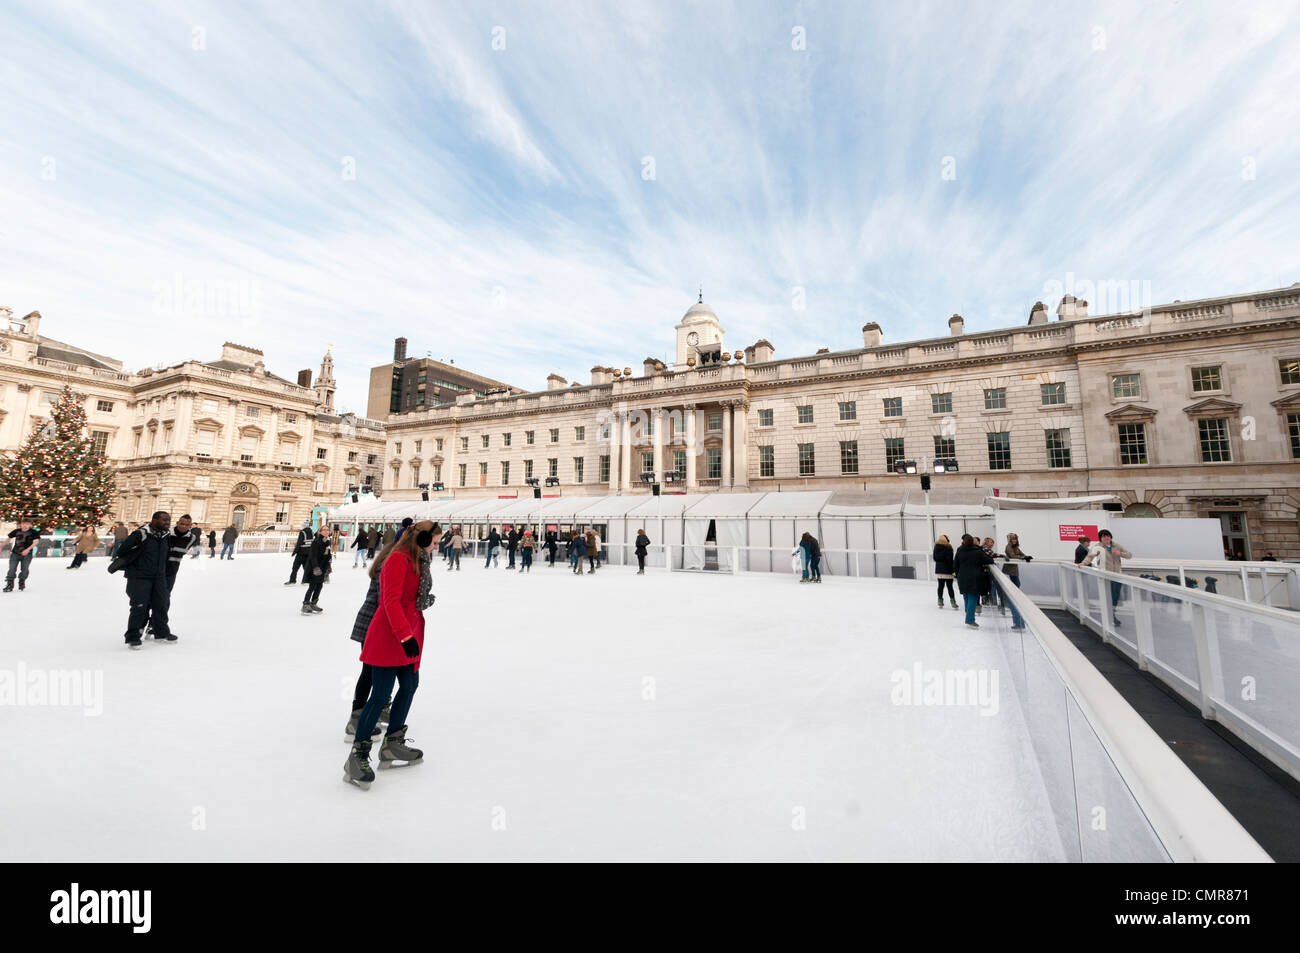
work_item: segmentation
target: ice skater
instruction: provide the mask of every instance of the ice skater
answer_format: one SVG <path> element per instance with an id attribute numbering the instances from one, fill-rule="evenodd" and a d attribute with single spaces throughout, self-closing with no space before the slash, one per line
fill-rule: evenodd
<path id="1" fill-rule="evenodd" d="M 932 555 L 937 586 L 938 606 L 941 610 L 945 607 L 944 600 L 945 583 L 952 610 L 958 609 L 953 587 L 954 571 L 953 562 L 954 550 L 947 536 L 940 535 L 935 544 Z"/>
<path id="2" fill-rule="evenodd" d="M 36 528 L 31 517 L 24 517 L 19 520 L 18 528 L 9 532 L 8 537 L 11 541 L 11 549 L 9 557 L 9 566 L 4 589 L 5 593 L 13 591 L 16 575 L 19 591 L 24 591 L 29 574 L 33 551 L 42 532 Z"/>
<path id="3" fill-rule="evenodd" d="M 222 547 L 219 559 L 226 559 L 233 560 L 235 544 L 239 535 L 239 531 L 232 525 L 228 525 L 223 532 L 222 539 Z"/>
<path id="4" fill-rule="evenodd" d="M 594 574 L 598 564 L 600 549 L 600 538 L 594 530 L 589 530 L 586 534 L 585 540 L 586 554 L 589 564 L 589 574 Z"/>
<path id="5" fill-rule="evenodd" d="M 169 622 L 170 594 L 167 577 L 171 540 L 171 516 L 165 511 L 156 511 L 148 524 L 132 532 L 116 548 L 110 570 L 124 569 L 130 609 L 124 644 L 135 650 L 142 648 L 142 632 L 146 624 L 152 620 L 155 641 L 162 643 L 173 643 L 178 640 L 170 631 Z"/>
<path id="6" fill-rule="evenodd" d="M 371 740 L 385 702 L 397 684 L 398 690 L 391 703 L 390 719 L 379 755 L 379 768 L 416 763 L 422 760 L 423 752 L 406 744 L 406 720 L 419 680 L 419 671 L 425 632 L 424 610 L 434 603 L 430 567 L 435 534 L 432 528 L 409 531 L 392 548 L 379 573 L 379 606 L 368 627 L 359 659 L 371 667 L 371 692 L 359 715 L 352 749 L 344 767 L 344 780 L 366 789 L 375 778 L 369 762 Z"/>
<path id="7" fill-rule="evenodd" d="M 359 560 L 362 568 L 365 568 L 369 558 L 369 549 L 368 540 L 366 534 L 362 532 L 358 532 L 352 546 L 356 551 L 352 568 L 356 568 Z"/>
<path id="8" fill-rule="evenodd" d="M 491 528 L 487 538 L 487 554 L 485 564 L 485 568 L 490 568 L 495 561 L 499 561 L 499 550 L 501 542 L 501 536 L 494 526 Z"/>
<path id="9" fill-rule="evenodd" d="M 536 546 L 532 536 L 531 532 L 525 532 L 522 537 L 519 544 L 520 556 L 520 563 L 519 572 L 529 572 L 531 568 L 534 553 Z"/>
<path id="10" fill-rule="evenodd" d="M 548 564 L 553 568 L 555 564 L 558 545 L 557 540 L 557 535 L 555 531 L 550 530 L 545 533 L 545 545 L 548 555 Z"/>
<path id="11" fill-rule="evenodd" d="M 1132 558 L 1132 553 L 1114 541 L 1111 531 L 1105 529 L 1100 531 L 1098 541 L 1089 551 L 1087 562 L 1105 571 L 1118 574 L 1122 573 L 1122 559 Z M 1113 623 L 1117 626 L 1121 625 L 1117 612 L 1118 605 L 1121 600 L 1123 583 L 1111 579 L 1110 584 L 1110 593 L 1112 608 Z"/>
<path id="12" fill-rule="evenodd" d="M 189 514 L 180 516 L 168 538 L 168 558 L 165 570 L 165 579 L 169 606 L 179 568 L 189 548 L 197 546 L 202 531 L 192 525 L 192 520 Z M 145 629 L 146 635 L 151 636 L 157 641 L 176 643 L 179 639 L 173 631 L 162 637 L 155 632 L 152 615 Z"/>
<path id="13" fill-rule="evenodd" d="M 331 531 L 329 525 L 323 525 L 315 535 L 308 550 L 306 567 L 304 571 L 307 585 L 300 612 L 304 615 L 317 614 L 324 612 L 318 604 L 321 589 L 328 576 L 332 564 L 333 550 L 331 543 Z"/>
<path id="14" fill-rule="evenodd" d="M 309 582 L 305 568 L 308 554 L 314 535 L 310 525 L 310 521 L 304 520 L 297 535 L 294 546 L 291 573 L 288 581 L 283 585 L 290 586 L 296 585 L 299 570 L 303 569 L 304 573 L 303 584 Z"/>
<path id="15" fill-rule="evenodd" d="M 89 556 L 99 544 L 98 536 L 94 528 L 89 525 L 84 525 L 77 539 L 74 558 L 67 569 L 76 569 L 85 563 Z"/>
<path id="16" fill-rule="evenodd" d="M 216 542 L 217 540 L 215 530 L 209 530 L 207 538 L 209 551 L 209 558 L 215 558 L 216 554 Z"/>
<path id="17" fill-rule="evenodd" d="M 1019 573 L 1018 562 L 1022 561 L 1026 563 L 1031 562 L 1033 557 L 1024 553 L 1019 546 L 1018 535 L 1014 533 L 1009 533 L 1007 539 L 1005 550 L 1004 574 L 1017 588 L 1021 588 Z M 1023 630 L 1025 626 L 1023 620 L 1012 601 L 1007 598 L 1005 593 L 1001 593 L 1002 603 L 1010 605 L 1013 621 L 1012 630 Z"/>
<path id="18" fill-rule="evenodd" d="M 643 528 L 637 529 L 637 536 L 635 542 L 635 553 L 638 565 L 638 574 L 645 574 L 645 564 L 650 541 Z"/>
<path id="19" fill-rule="evenodd" d="M 980 597 L 988 575 L 986 567 L 992 564 L 994 560 L 972 536 L 965 533 L 962 537 L 962 544 L 956 551 L 954 557 L 954 568 L 959 591 L 962 593 L 965 607 L 965 623 L 968 628 L 980 628 L 975 618 L 979 604 Z"/>
<path id="20" fill-rule="evenodd" d="M 506 569 L 514 569 L 516 566 L 516 559 L 519 543 L 521 536 L 516 527 L 512 525 L 509 529 L 506 539 L 506 545 L 508 560 Z"/>

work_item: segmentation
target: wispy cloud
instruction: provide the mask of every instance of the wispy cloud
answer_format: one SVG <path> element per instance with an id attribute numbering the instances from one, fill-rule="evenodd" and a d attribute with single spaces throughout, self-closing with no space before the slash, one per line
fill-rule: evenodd
<path id="1" fill-rule="evenodd" d="M 391 354 L 391 338 L 521 386 L 540 386 L 550 370 L 581 379 L 592 363 L 630 365 L 671 348 L 671 329 L 701 283 L 736 347 L 767 336 L 783 355 L 854 345 L 865 320 L 880 321 L 890 341 L 945 333 L 947 315 L 960 311 L 972 330 L 1023 320 L 1046 284 L 1071 272 L 1094 279 L 1148 280 L 1160 302 L 1300 281 L 1300 75 L 1298 11 L 1278 3 L 1107 3 L 1050 10 L 1039 4 L 437 4 L 396 1 L 376 4 L 16 3 L 0 10 L 7 55 L 0 62 L 0 303 L 45 314 L 47 332 L 139 365 L 214 355 L 226 337 L 263 347 L 271 368 L 287 376 L 334 344 L 342 403 L 363 410 L 367 368 Z M 177 280 L 254 288 L 256 309 L 159 313 L 159 288 Z"/>

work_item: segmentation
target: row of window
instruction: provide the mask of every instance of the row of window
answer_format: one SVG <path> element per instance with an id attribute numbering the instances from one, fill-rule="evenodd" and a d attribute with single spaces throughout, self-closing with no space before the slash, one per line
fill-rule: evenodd
<path id="1" fill-rule="evenodd" d="M 1040 384 L 1040 398 L 1043 406 L 1063 405 L 1067 403 L 1065 382 Z M 984 388 L 984 405 L 986 410 L 1001 410 L 1007 408 L 1006 388 Z M 931 414 L 953 414 L 953 396 L 951 392 L 931 394 Z M 882 398 L 882 416 L 886 418 L 900 418 L 904 416 L 902 396 Z M 838 406 L 838 421 L 856 421 L 858 417 L 857 401 L 839 401 Z M 798 425 L 815 423 L 814 407 L 810 404 L 803 404 L 796 407 Z M 771 407 L 758 410 L 758 427 L 770 428 L 775 426 L 775 411 Z"/>

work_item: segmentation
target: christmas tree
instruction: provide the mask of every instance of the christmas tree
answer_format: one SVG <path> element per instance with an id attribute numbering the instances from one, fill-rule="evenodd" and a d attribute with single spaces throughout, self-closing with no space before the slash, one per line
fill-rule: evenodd
<path id="1" fill-rule="evenodd" d="M 102 525 L 114 502 L 115 484 L 113 469 L 95 449 L 86 431 L 86 413 L 80 401 L 66 385 L 53 408 L 51 417 L 35 427 L 19 452 L 0 459 L 0 519 L 12 522 L 27 516 L 43 529 L 71 527 L 86 523 L 96 526 Z"/>

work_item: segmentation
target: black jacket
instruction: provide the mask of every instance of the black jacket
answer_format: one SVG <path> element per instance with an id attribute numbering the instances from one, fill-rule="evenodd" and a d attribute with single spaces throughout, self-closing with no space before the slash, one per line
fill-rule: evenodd
<path id="1" fill-rule="evenodd" d="M 332 563 L 332 547 L 328 541 L 318 534 L 313 539 L 307 554 L 307 565 L 313 576 L 316 569 L 320 568 L 322 576 L 328 574 Z"/>
<path id="2" fill-rule="evenodd" d="M 955 551 L 953 563 L 959 590 L 964 594 L 980 594 L 986 574 L 986 567 L 993 564 L 994 560 L 979 545 L 964 544 Z"/>
<path id="3" fill-rule="evenodd" d="M 30 546 L 34 546 L 37 540 L 41 535 L 41 531 L 35 527 L 26 531 L 19 529 L 12 530 L 7 536 L 13 541 L 11 552 L 20 554 Z"/>
<path id="4" fill-rule="evenodd" d="M 488 549 L 500 546 L 501 540 L 501 536 L 496 530 L 492 530 L 487 538 Z"/>
<path id="5" fill-rule="evenodd" d="M 1074 553 L 1074 563 L 1078 565 L 1084 562 L 1087 558 L 1090 549 L 1082 544 L 1078 544 Z"/>
<path id="6" fill-rule="evenodd" d="M 295 545 L 295 553 L 305 553 L 311 544 L 314 534 L 310 527 L 305 527 L 299 531 Z"/>
<path id="7" fill-rule="evenodd" d="M 507 538 L 507 547 L 508 551 L 512 552 L 516 550 L 520 539 L 520 535 L 517 531 L 511 530 Z"/>
<path id="8" fill-rule="evenodd" d="M 639 534 L 635 542 L 635 552 L 639 555 L 645 555 L 650 542 L 648 536 L 644 534 Z"/>
<path id="9" fill-rule="evenodd" d="M 355 549 L 359 549 L 368 548 L 368 540 L 365 533 L 358 533 L 354 542 L 350 548 Z"/>
<path id="10" fill-rule="evenodd" d="M 819 542 L 816 538 L 810 535 L 806 544 L 801 541 L 800 545 L 806 545 L 810 559 L 820 557 L 821 553 Z"/>
<path id="11" fill-rule="evenodd" d="M 174 529 L 169 535 L 169 555 L 167 567 L 167 576 L 174 576 L 178 570 L 181 561 L 192 546 L 198 545 L 201 537 L 201 530 L 193 526 L 188 532 L 182 534 Z"/>
<path id="12" fill-rule="evenodd" d="M 146 525 L 128 535 L 116 548 L 114 556 L 131 558 L 131 562 L 124 567 L 124 572 L 127 579 L 151 579 L 161 577 L 167 577 L 172 533 L 163 531 L 154 531 Z"/>
<path id="13" fill-rule="evenodd" d="M 216 540 L 216 536 L 215 531 L 210 531 L 207 538 L 208 540 L 208 546 L 211 548 L 215 548 Z"/>
<path id="14" fill-rule="evenodd" d="M 223 545 L 233 544 L 237 539 L 240 532 L 232 526 L 227 528 L 223 531 L 222 538 Z"/>
<path id="15" fill-rule="evenodd" d="M 952 575 L 954 571 L 954 551 L 952 546 L 936 543 L 933 552 L 934 572 L 938 575 Z"/>

